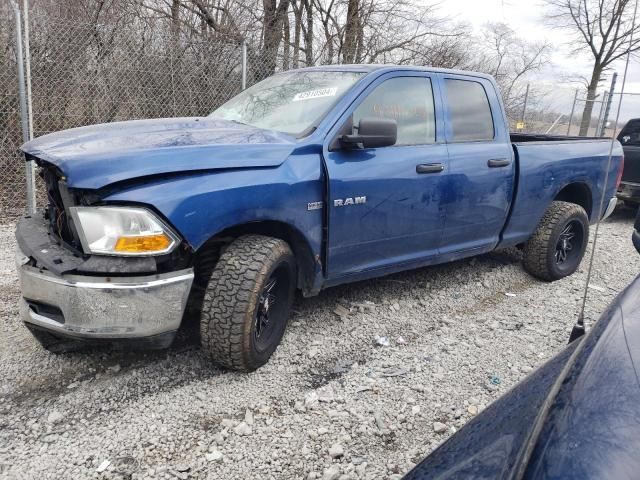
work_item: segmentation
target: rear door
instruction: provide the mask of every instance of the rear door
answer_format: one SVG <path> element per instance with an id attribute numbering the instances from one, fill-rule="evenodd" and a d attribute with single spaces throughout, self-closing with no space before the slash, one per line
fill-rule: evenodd
<path id="1" fill-rule="evenodd" d="M 436 255 L 443 223 L 444 174 L 447 167 L 447 153 L 441 122 L 441 103 L 434 76 L 424 72 L 396 72 L 379 77 L 369 86 L 346 112 L 327 139 L 328 144 L 353 118 L 353 125 L 357 126 L 360 119 L 370 117 L 395 119 L 398 126 L 398 139 L 396 145 L 380 148 L 354 149 L 330 148 L 325 144 L 325 162 L 329 179 L 328 204 L 328 269 L 329 283 L 339 283 L 339 279 L 368 272 L 385 273 L 385 269 L 399 269 Z"/>
<path id="2" fill-rule="evenodd" d="M 456 252 L 478 252 L 490 250 L 497 244 L 508 214 L 514 189 L 515 161 L 499 98 L 492 83 L 484 78 L 445 74 L 442 79 L 449 163 L 447 175 L 448 186 L 445 201 L 445 223 L 440 247 L 441 255 Z"/>

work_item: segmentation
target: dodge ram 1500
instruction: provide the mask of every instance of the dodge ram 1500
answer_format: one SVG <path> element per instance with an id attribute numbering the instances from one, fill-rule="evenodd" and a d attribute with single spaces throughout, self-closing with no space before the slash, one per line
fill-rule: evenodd
<path id="1" fill-rule="evenodd" d="M 283 336 L 295 291 L 314 296 L 324 288 L 476 255 L 509 246 L 522 247 L 525 269 L 542 280 L 553 281 L 575 272 L 585 252 L 591 224 L 612 213 L 621 172 L 622 150 L 617 141 L 609 162 L 610 140 L 511 134 L 495 81 L 485 74 L 430 68 L 352 65 L 309 68 L 279 73 L 247 89 L 205 117 L 130 121 L 83 127 L 45 135 L 22 146 L 26 159 L 37 162 L 49 197 L 46 209 L 22 219 L 17 226 L 23 321 L 45 348 L 59 352 L 79 340 L 134 342 L 154 347 L 168 347 L 185 318 L 198 320 L 202 348 L 220 365 L 247 372 L 267 362 Z"/>

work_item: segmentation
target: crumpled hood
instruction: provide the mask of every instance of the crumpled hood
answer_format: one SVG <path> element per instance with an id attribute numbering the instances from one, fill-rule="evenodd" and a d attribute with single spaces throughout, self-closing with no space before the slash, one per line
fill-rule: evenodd
<path id="1" fill-rule="evenodd" d="M 70 187 L 92 189 L 99 188 L 118 182 L 153 175 L 203 170 L 242 168 L 275 167 L 283 163 L 295 146 L 293 138 L 286 135 L 233 122 L 205 117 L 142 120 L 108 123 L 65 130 L 40 137 L 23 145 L 22 150 L 28 154 L 53 164 L 63 172 Z"/>

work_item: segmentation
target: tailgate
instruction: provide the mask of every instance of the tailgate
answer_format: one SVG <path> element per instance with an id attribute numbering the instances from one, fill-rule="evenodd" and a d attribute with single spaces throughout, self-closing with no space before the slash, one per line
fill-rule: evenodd
<path id="1" fill-rule="evenodd" d="M 640 183 L 640 146 L 624 146 L 624 156 L 625 160 L 622 180 L 623 182 Z"/>

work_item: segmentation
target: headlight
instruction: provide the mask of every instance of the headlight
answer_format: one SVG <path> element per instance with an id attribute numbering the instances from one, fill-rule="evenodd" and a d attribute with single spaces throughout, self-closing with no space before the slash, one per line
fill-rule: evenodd
<path id="1" fill-rule="evenodd" d="M 145 208 L 127 207 L 108 207 L 71 207 L 70 211 L 82 243 L 85 253 L 108 255 L 137 256 L 159 255 L 170 252 L 177 244 L 179 239 L 175 233 L 151 212 Z"/>

